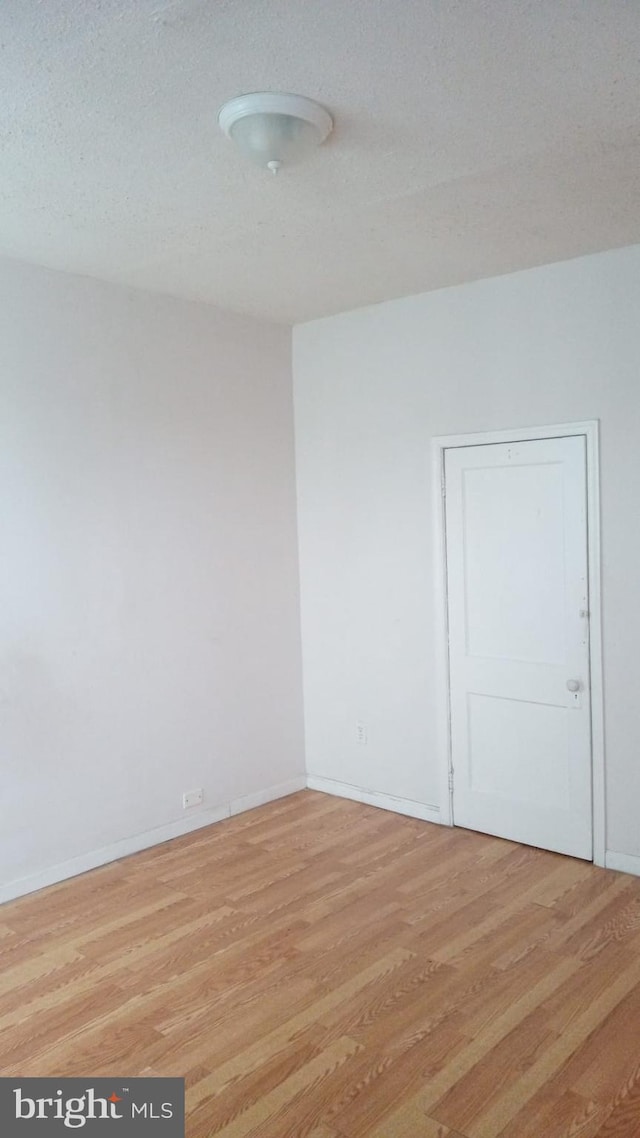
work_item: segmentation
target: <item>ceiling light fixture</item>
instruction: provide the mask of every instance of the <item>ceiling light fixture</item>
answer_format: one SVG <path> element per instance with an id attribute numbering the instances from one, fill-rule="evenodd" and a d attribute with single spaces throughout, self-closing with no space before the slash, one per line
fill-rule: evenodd
<path id="1" fill-rule="evenodd" d="M 220 127 L 252 161 L 270 170 L 275 175 L 282 166 L 297 163 L 324 141 L 333 128 L 333 120 L 324 107 L 304 96 L 272 92 L 245 94 L 230 100 L 219 111 L 218 119 Z"/>

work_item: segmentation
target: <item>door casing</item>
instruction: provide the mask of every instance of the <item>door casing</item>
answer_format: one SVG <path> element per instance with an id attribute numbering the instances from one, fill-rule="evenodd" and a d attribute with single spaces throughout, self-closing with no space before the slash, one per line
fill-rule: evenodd
<path id="1" fill-rule="evenodd" d="M 593 835 L 593 860 L 596 865 L 605 866 L 606 831 L 604 720 L 601 607 L 599 458 L 599 421 L 592 420 L 544 427 L 530 427 L 434 437 L 432 443 L 433 505 L 434 527 L 435 663 L 437 702 L 438 767 L 440 786 L 440 817 L 443 824 L 453 825 L 452 794 L 450 699 L 448 632 L 447 575 L 444 504 L 445 480 L 444 458 L 447 449 L 498 443 L 507 443 L 576 435 L 585 437 L 587 466 L 587 548 L 589 580 L 591 712 Z"/>

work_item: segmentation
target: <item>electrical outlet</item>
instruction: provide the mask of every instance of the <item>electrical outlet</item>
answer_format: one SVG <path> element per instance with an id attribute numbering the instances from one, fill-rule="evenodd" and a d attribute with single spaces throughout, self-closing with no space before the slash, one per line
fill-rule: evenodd
<path id="1" fill-rule="evenodd" d="M 203 788 L 199 788 L 194 790 L 183 793 L 182 800 L 183 809 L 188 809 L 202 804 L 204 795 Z"/>
<path id="2" fill-rule="evenodd" d="M 360 745 L 366 745 L 368 740 L 367 729 L 366 724 L 360 720 L 356 720 L 356 742 Z"/>

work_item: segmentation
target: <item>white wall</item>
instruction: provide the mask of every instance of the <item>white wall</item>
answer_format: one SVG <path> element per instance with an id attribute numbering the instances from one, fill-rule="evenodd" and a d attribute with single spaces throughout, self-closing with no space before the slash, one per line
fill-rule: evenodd
<path id="1" fill-rule="evenodd" d="M 436 768 L 434 664 L 433 539 L 430 438 L 437 435 L 600 418 L 601 424 L 604 655 L 606 714 L 608 849 L 640 856 L 640 603 L 640 247 L 634 247 L 367 308 L 301 326 L 293 331 L 307 763 L 309 774 L 438 807 L 441 793 Z M 368 745 L 356 744 L 355 721 L 368 724 Z"/>
<path id="2" fill-rule="evenodd" d="M 135 848 L 135 836 L 163 837 L 195 822 L 228 813 L 230 801 L 302 782 L 304 775 L 289 330 L 192 305 L 6 261 L 0 264 L 0 519 L 0 896 L 10 896 L 90 863 L 102 847 Z M 182 791 L 202 786 L 206 792 L 203 809 L 187 816 L 181 808 Z"/>

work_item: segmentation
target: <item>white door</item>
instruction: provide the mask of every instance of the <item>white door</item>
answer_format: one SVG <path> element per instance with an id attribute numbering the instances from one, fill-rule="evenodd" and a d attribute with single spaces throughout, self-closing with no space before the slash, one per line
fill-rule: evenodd
<path id="1" fill-rule="evenodd" d="M 454 823 L 458 825 L 591 860 L 592 837 L 587 546 L 586 441 L 584 435 L 454 448 L 445 451 L 445 501 Z"/>

